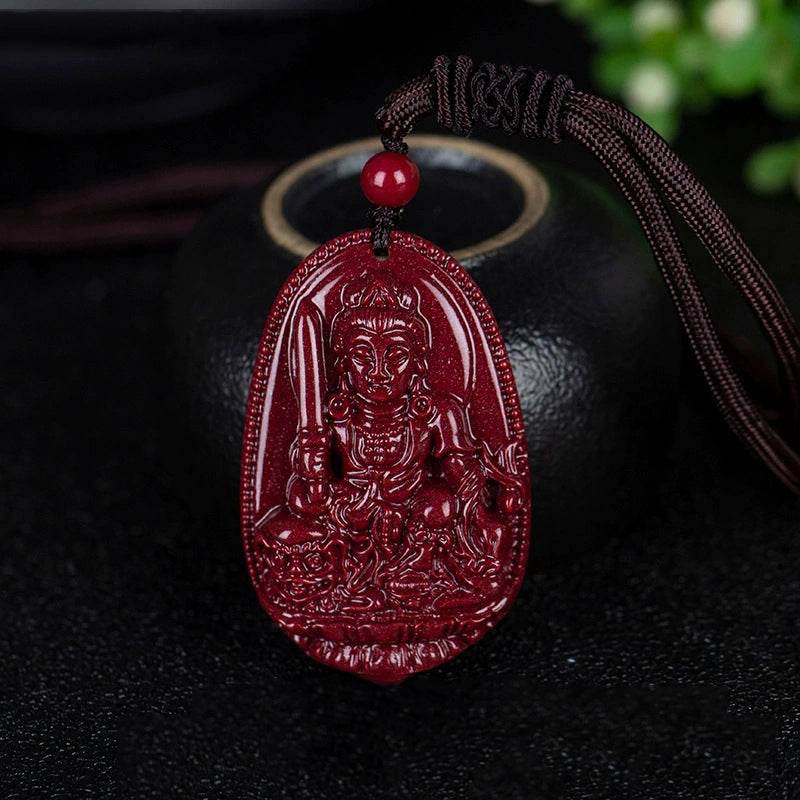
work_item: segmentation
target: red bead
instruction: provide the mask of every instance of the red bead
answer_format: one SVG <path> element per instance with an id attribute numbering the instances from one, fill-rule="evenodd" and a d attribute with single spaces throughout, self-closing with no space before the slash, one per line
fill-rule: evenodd
<path id="1" fill-rule="evenodd" d="M 373 156 L 366 163 L 361 174 L 361 188 L 372 205 L 398 208 L 407 205 L 417 192 L 420 180 L 418 170 L 415 164 L 407 155 L 389 151 L 384 151 Z"/>

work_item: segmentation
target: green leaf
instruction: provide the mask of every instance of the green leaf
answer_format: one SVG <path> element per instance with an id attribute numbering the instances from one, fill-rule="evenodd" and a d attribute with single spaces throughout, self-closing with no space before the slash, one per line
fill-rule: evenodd
<path id="1" fill-rule="evenodd" d="M 786 116 L 791 116 L 800 113 L 800 13 L 795 14 L 796 19 L 792 19 L 788 13 L 784 13 L 780 20 L 781 24 L 773 29 L 773 45 L 770 49 L 768 64 L 763 83 L 765 103 L 775 113 Z"/>
<path id="2" fill-rule="evenodd" d="M 764 193 L 771 193 L 779 191 L 787 187 L 791 182 L 795 172 L 800 166 L 800 139 L 769 145 L 760 149 L 750 157 L 745 166 L 745 177 L 747 181 L 754 190 Z"/>
<path id="3" fill-rule="evenodd" d="M 616 50 L 603 52 L 597 57 L 594 66 L 595 75 L 598 82 L 606 91 L 615 94 L 620 94 L 630 73 L 641 60 L 640 55 L 634 50 Z"/>
<path id="4" fill-rule="evenodd" d="M 629 9 L 622 7 L 615 7 L 607 10 L 592 21 L 592 32 L 595 39 L 609 45 L 625 43 L 632 39 L 631 15 Z"/>
<path id="5" fill-rule="evenodd" d="M 600 14 L 607 5 L 606 0 L 561 0 L 561 5 L 564 11 L 565 15 L 577 18 L 586 19 L 590 20 Z"/>
<path id="6" fill-rule="evenodd" d="M 765 102 L 770 109 L 777 114 L 790 117 L 800 115 L 800 76 L 796 76 L 794 82 L 788 82 L 769 87 L 765 94 Z"/>
<path id="7" fill-rule="evenodd" d="M 682 99 L 686 108 L 695 113 L 699 113 L 708 112 L 714 106 L 715 96 L 709 89 L 705 82 L 698 80 L 685 80 L 682 84 Z"/>
<path id="8" fill-rule="evenodd" d="M 640 114 L 642 119 L 668 141 L 673 139 L 678 132 L 680 120 L 678 114 L 670 109 L 666 111 L 650 112 L 645 112 Z"/>
<path id="9" fill-rule="evenodd" d="M 712 56 L 713 46 L 705 32 L 692 30 L 681 35 L 674 45 L 674 58 L 677 66 L 683 73 L 695 74 L 706 69 Z"/>
<path id="10" fill-rule="evenodd" d="M 718 45 L 711 55 L 708 74 L 710 86 L 720 94 L 730 96 L 740 96 L 748 94 L 758 88 L 766 72 L 771 38 L 768 31 L 763 28 L 756 28 L 753 32 L 733 43 Z"/>
<path id="11" fill-rule="evenodd" d="M 781 12 L 781 7 L 783 3 L 783 0 L 760 0 L 760 8 L 762 16 L 766 18 L 771 17 Z"/>

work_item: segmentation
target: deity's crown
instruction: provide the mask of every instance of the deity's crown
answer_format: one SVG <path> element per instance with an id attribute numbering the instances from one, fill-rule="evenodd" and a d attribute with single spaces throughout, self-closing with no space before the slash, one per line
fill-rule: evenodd
<path id="1" fill-rule="evenodd" d="M 346 287 L 343 293 L 343 308 L 351 309 L 370 307 L 409 311 L 416 311 L 417 299 L 413 290 L 387 272 L 377 275 L 371 274 L 353 282 Z"/>
<path id="2" fill-rule="evenodd" d="M 370 327 L 374 325 L 399 325 L 409 331 L 421 356 L 428 352 L 430 345 L 430 333 L 428 324 L 419 307 L 420 301 L 417 290 L 403 282 L 387 271 L 382 270 L 377 273 L 371 272 L 348 283 L 342 291 L 342 306 L 333 318 L 331 342 L 335 353 L 344 353 L 344 332 L 354 326 Z"/>

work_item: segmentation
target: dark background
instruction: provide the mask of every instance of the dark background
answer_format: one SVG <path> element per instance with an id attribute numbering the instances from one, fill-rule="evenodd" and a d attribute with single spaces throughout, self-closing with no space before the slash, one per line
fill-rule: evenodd
<path id="1" fill-rule="evenodd" d="M 226 518 L 197 517 L 178 492 L 164 458 L 159 390 L 160 305 L 174 246 L 46 256 L 5 253 L 0 274 L 3 367 L 0 530 L 0 786 L 4 797 L 217 797 L 788 798 L 800 796 L 800 544 L 797 500 L 748 457 L 717 420 L 690 366 L 686 371 L 679 419 L 661 483 L 643 520 L 582 558 L 539 572 L 533 563 L 518 603 L 498 630 L 446 666 L 387 690 L 322 667 L 303 656 L 261 613 Z M 42 193 L 191 161 L 294 159 L 329 145 L 371 133 L 371 116 L 386 92 L 426 67 L 438 52 L 543 66 L 589 86 L 590 43 L 549 5 L 428 2 L 241 15 L 8 16 L 1 18 L 0 200 L 18 206 Z M 797 200 L 754 198 L 740 184 L 740 164 L 755 144 L 787 134 L 755 104 L 723 105 L 711 118 L 688 119 L 676 147 L 709 186 L 800 313 L 800 285 L 796 276 Z M 605 180 L 576 145 L 530 145 L 527 153 L 564 160 Z M 725 324 L 746 333 L 752 327 L 718 282 L 706 279 Z"/>

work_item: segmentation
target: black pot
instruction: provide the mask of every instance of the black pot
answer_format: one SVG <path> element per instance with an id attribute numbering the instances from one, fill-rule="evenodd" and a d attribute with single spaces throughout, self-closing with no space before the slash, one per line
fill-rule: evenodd
<path id="1" fill-rule="evenodd" d="M 449 136 L 411 137 L 411 153 L 420 168 L 423 185 L 400 225 L 453 253 L 485 292 L 501 327 L 517 381 L 527 429 L 534 497 L 532 567 L 582 552 L 610 532 L 625 531 L 643 509 L 669 443 L 676 406 L 681 347 L 675 314 L 634 220 L 616 200 L 598 186 L 555 166 L 532 164 L 504 149 Z M 234 532 L 242 425 L 250 374 L 261 330 L 275 295 L 293 267 L 319 242 L 364 225 L 366 203 L 357 184 L 361 166 L 379 145 L 370 141 L 336 147 L 301 162 L 270 183 L 240 193 L 213 210 L 185 243 L 177 261 L 167 304 L 170 436 L 179 457 L 178 470 L 199 510 L 225 509 L 224 521 Z"/>

